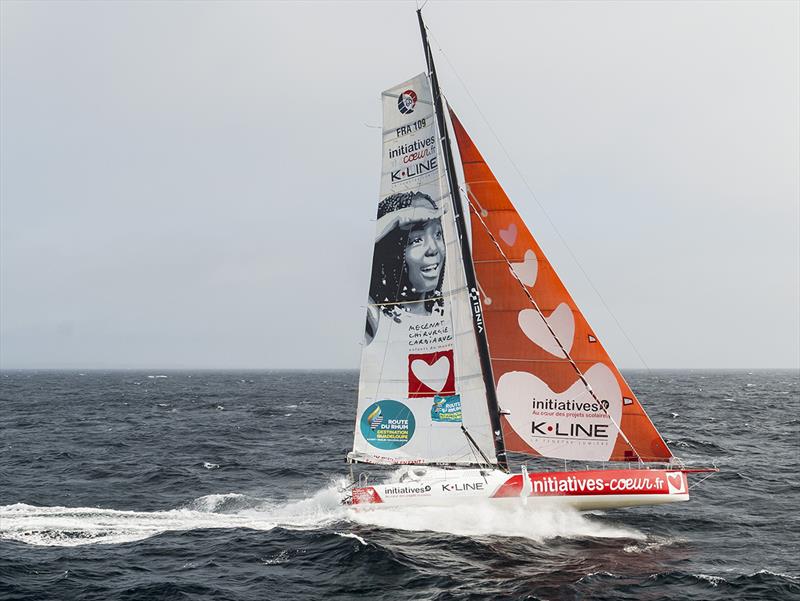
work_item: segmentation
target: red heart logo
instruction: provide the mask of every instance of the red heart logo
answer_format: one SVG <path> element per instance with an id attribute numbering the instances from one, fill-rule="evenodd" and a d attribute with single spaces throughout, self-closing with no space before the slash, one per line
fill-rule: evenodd
<path id="1" fill-rule="evenodd" d="M 681 491 L 683 487 L 683 481 L 682 474 L 678 473 L 676 474 L 667 474 L 667 478 L 671 486 L 678 491 Z"/>
<path id="2" fill-rule="evenodd" d="M 413 354 L 408 354 L 408 366 L 409 398 L 432 397 L 437 394 L 445 396 L 455 394 L 455 387 L 453 363 L 453 349 L 431 353 Z"/>

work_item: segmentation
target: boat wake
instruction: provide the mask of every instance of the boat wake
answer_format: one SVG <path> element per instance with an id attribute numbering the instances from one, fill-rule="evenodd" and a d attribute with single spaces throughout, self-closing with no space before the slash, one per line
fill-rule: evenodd
<path id="1" fill-rule="evenodd" d="M 233 515 L 209 513 L 186 509 L 148 512 L 128 511 L 89 507 L 38 507 L 20 503 L 0 507 L 0 539 L 17 541 L 37 546 L 63 546 L 67 547 L 92 544 L 118 544 L 145 539 L 169 531 L 181 531 L 210 528 L 246 528 L 266 530 L 275 527 L 275 523 L 267 518 L 260 520 Z"/>
<path id="2" fill-rule="evenodd" d="M 470 537 L 505 536 L 522 537 L 537 541 L 553 538 L 582 538 L 593 537 L 644 540 L 648 537 L 635 529 L 606 524 L 570 509 L 493 506 L 490 502 L 448 507 L 418 507 L 359 509 L 340 505 L 340 482 L 336 482 L 301 501 L 280 502 L 234 493 L 208 495 L 196 499 L 184 507 L 162 511 L 130 511 L 90 507 L 42 507 L 19 503 L 0 507 L 0 538 L 38 546 L 73 546 L 97 544 L 119 544 L 146 539 L 165 532 L 238 528 L 265 530 L 276 528 L 315 530 L 336 524 L 338 531 L 355 527 L 357 532 L 336 533 L 362 540 L 369 537 L 368 527 L 414 531 L 431 531 Z"/>
<path id="3" fill-rule="evenodd" d="M 570 508 L 558 507 L 526 507 L 521 504 L 512 506 L 497 504 L 488 500 L 480 502 L 444 507 L 384 508 L 364 510 L 353 510 L 350 519 L 358 524 L 411 531 L 432 531 L 470 537 L 486 537 L 490 536 L 521 537 L 537 541 L 555 538 L 618 538 L 643 540 L 648 537 L 635 529 L 605 524 Z"/>

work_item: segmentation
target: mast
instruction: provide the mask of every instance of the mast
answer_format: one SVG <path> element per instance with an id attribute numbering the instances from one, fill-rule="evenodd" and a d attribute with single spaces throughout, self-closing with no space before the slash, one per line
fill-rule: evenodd
<path id="1" fill-rule="evenodd" d="M 485 388 L 489 416 L 493 434 L 493 439 L 498 466 L 508 472 L 508 466 L 493 375 L 483 314 L 462 208 L 462 203 L 455 168 L 452 149 L 444 115 L 442 99 L 432 54 L 420 8 L 417 13 L 431 85 L 437 122 L 454 212 L 454 218 L 461 248 L 461 252 L 472 309 L 473 329 L 475 334 Z"/>

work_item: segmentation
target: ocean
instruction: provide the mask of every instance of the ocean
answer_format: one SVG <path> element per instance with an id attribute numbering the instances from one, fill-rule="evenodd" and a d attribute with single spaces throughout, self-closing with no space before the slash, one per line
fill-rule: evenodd
<path id="1" fill-rule="evenodd" d="M 150 371 L 4 371 L 0 382 L 0 600 L 144 600 L 453 599 L 704 599 L 800 599 L 800 441 L 800 374 L 790 371 L 631 371 L 624 373 L 674 453 L 692 465 L 718 465 L 720 474 L 692 476 L 691 502 L 667 506 L 584 513 L 518 507 L 499 509 L 490 506 L 357 511 L 339 505 L 337 490 L 349 470 L 343 459 L 352 441 L 358 375 L 354 371 L 168 372 Z M 536 459 L 528 461 L 530 470 L 542 467 Z M 375 478 L 388 472 L 372 469 Z"/>

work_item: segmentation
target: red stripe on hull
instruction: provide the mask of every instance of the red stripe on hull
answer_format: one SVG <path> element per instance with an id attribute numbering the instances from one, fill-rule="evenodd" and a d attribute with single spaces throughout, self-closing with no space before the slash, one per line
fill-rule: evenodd
<path id="1" fill-rule="evenodd" d="M 681 471 L 649 470 L 599 470 L 595 471 L 559 472 L 528 473 L 531 486 L 530 496 L 581 496 L 635 494 L 687 494 L 687 484 L 686 477 Z M 491 496 L 495 498 L 510 497 L 519 497 L 522 492 L 522 475 L 517 474 L 509 477 Z"/>

